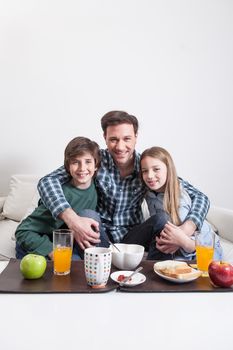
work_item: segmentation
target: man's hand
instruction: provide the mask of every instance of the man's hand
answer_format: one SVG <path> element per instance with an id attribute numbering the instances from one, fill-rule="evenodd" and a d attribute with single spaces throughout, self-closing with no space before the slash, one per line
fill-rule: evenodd
<path id="1" fill-rule="evenodd" d="M 85 250 L 84 249 L 92 246 L 92 244 L 96 244 L 100 242 L 99 226 L 98 222 L 90 218 L 85 217 L 81 217 L 76 214 L 73 209 L 69 208 L 66 209 L 66 210 L 59 215 L 59 218 L 63 220 L 69 228 L 69 229 L 73 230 L 75 239 L 81 248 L 81 249 Z"/>

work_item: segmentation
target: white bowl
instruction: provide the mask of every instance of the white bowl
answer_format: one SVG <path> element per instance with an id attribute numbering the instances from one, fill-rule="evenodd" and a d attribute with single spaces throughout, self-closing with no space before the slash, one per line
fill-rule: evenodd
<path id="1" fill-rule="evenodd" d="M 119 247 L 120 253 L 113 245 L 112 248 L 112 264 L 119 269 L 124 270 L 131 270 L 136 268 L 140 263 L 143 257 L 144 251 L 144 247 L 140 245 L 134 244 L 130 244 L 116 243 L 115 246 Z"/>

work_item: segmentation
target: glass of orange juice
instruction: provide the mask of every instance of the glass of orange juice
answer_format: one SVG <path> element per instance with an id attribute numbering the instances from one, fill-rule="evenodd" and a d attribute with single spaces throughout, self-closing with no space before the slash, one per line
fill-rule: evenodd
<path id="1" fill-rule="evenodd" d="M 73 234 L 72 230 L 66 229 L 59 229 L 53 231 L 53 252 L 54 270 L 54 274 L 59 275 L 66 275 L 70 273 L 73 245 Z"/>
<path id="2" fill-rule="evenodd" d="M 207 232 L 203 232 L 197 231 L 195 234 L 195 246 L 196 250 L 197 268 L 203 272 L 202 276 L 208 276 L 208 267 L 210 263 L 213 259 L 214 253 L 215 235 L 213 231 Z"/>

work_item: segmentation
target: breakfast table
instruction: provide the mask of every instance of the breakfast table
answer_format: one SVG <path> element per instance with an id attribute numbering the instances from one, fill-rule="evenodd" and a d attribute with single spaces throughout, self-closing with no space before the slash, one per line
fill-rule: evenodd
<path id="1" fill-rule="evenodd" d="M 53 283 L 49 279 L 53 280 L 50 266 L 44 279 L 48 282 L 38 281 L 25 284 L 17 270 L 19 262 L 14 259 L 9 262 L 0 261 L 0 317 L 1 325 L 0 340 L 1 348 L 5 350 L 11 349 L 24 350 L 53 348 L 57 350 L 66 348 L 70 350 L 82 347 L 86 349 L 130 349 L 158 348 L 165 349 L 224 349 L 232 349 L 232 322 L 231 311 L 233 303 L 233 294 L 231 289 L 221 289 L 209 287 L 208 278 L 201 284 L 201 288 L 209 289 L 204 291 L 191 290 L 196 284 L 192 282 L 184 284 L 182 287 L 161 279 L 153 273 L 152 264 L 143 261 L 144 267 L 143 272 L 148 279 L 140 286 L 119 289 L 119 285 L 109 279 L 107 290 L 97 292 L 72 290 L 71 281 L 66 278 L 66 283 L 56 284 L 53 290 Z M 81 271 L 81 263 L 72 267 L 73 273 Z M 148 290 L 155 284 L 162 283 L 157 291 Z M 49 282 L 50 291 L 43 289 Z M 4 282 L 7 277 L 10 284 Z M 144 285 L 146 290 L 139 290 Z M 67 290 L 62 290 L 64 284 Z M 31 288 L 32 284 L 38 287 Z M 164 286 L 170 286 L 167 290 Z M 183 287 L 187 288 L 184 292 Z M 6 290 L 11 288 L 15 290 Z"/>

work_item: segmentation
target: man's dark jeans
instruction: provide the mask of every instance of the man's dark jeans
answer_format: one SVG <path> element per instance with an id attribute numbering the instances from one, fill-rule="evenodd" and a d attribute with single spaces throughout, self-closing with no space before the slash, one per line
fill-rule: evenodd
<path id="1" fill-rule="evenodd" d="M 152 216 L 140 225 L 137 225 L 130 229 L 126 236 L 123 239 L 121 243 L 136 244 L 143 245 L 148 253 L 147 260 L 164 260 L 173 258 L 171 254 L 166 254 L 161 252 L 156 248 L 156 244 L 155 237 L 159 235 L 162 230 L 169 219 L 169 215 L 165 211 L 161 210 L 157 210 L 156 214 Z"/>

